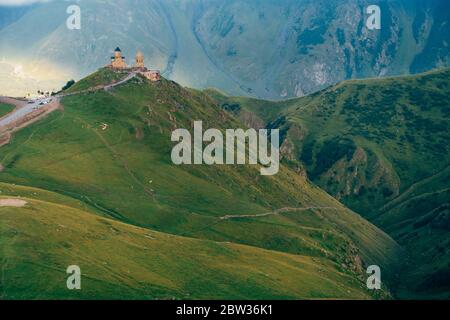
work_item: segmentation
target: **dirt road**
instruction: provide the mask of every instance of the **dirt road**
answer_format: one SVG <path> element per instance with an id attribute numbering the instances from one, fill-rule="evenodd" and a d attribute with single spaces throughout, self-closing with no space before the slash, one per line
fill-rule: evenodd
<path id="1" fill-rule="evenodd" d="M 15 110 L 0 119 L 0 147 L 8 143 L 9 143 L 12 134 L 17 131 L 41 119 L 61 107 L 59 99 L 55 97 L 38 100 L 32 103 L 28 103 L 18 99 L 4 97 L 0 97 L 0 102 L 11 104 L 16 106 Z"/>
<path id="2" fill-rule="evenodd" d="M 338 208 L 332 207 L 304 207 L 294 208 L 286 207 L 269 212 L 265 213 L 257 214 L 249 215 L 251 214 L 239 215 L 227 215 L 219 218 L 222 220 L 236 219 L 243 218 L 253 218 L 264 217 L 272 215 L 278 215 L 278 214 L 291 212 L 306 211 L 315 209 L 318 210 L 334 210 Z"/>
<path id="3" fill-rule="evenodd" d="M 10 142 L 11 134 L 41 119 L 50 113 L 61 107 L 60 102 L 62 97 L 79 94 L 87 92 L 93 92 L 103 90 L 108 91 L 117 86 L 124 84 L 136 76 L 136 73 L 131 72 L 123 79 L 115 83 L 100 86 L 82 91 L 65 94 L 61 94 L 51 97 L 44 98 L 33 101 L 29 101 L 0 96 L 0 102 L 13 105 L 16 107 L 13 111 L 3 117 L 0 118 L 0 147 Z"/>

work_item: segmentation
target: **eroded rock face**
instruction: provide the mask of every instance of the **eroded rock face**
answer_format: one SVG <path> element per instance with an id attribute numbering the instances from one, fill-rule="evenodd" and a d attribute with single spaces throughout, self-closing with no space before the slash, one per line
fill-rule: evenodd
<path id="1" fill-rule="evenodd" d="M 254 114 L 250 112 L 243 111 L 241 112 L 240 112 L 238 117 L 247 127 L 256 129 L 257 130 L 264 129 L 265 125 L 264 121 Z"/>
<path id="2" fill-rule="evenodd" d="M 395 197 L 399 194 L 400 182 L 395 172 L 385 164 L 374 154 L 357 146 L 351 157 L 344 156 L 337 161 L 327 170 L 315 178 L 315 181 L 338 199 L 346 203 L 358 202 L 358 209 L 363 212 L 380 205 L 385 202 L 387 198 Z"/>

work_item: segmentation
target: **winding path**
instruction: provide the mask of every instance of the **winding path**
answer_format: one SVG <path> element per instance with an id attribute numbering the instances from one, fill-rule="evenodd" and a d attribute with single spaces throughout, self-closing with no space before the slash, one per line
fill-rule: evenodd
<path id="1" fill-rule="evenodd" d="M 241 215 L 228 215 L 220 217 L 220 220 L 225 220 L 243 218 L 251 218 L 264 217 L 272 215 L 277 215 L 283 213 L 292 212 L 305 211 L 317 209 L 330 210 L 334 210 L 338 208 L 334 207 L 314 207 L 310 206 L 312 207 L 304 207 L 300 208 L 286 207 L 275 210 L 270 212 L 250 215 L 251 214 Z"/>

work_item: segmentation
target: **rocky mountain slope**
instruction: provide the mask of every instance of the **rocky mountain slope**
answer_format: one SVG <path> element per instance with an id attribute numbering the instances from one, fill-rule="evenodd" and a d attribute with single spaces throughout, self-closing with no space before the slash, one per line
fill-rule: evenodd
<path id="1" fill-rule="evenodd" d="M 46 86 L 56 86 L 57 80 L 62 84 L 71 77 L 80 78 L 108 62 L 111 50 L 120 45 L 131 62 L 138 48 L 146 54 L 148 66 L 161 69 L 165 76 L 187 86 L 199 88 L 216 87 L 234 95 L 245 95 L 275 99 L 305 95 L 345 79 L 373 77 L 421 72 L 440 66 L 448 66 L 450 57 L 448 40 L 450 32 L 448 0 L 416 0 L 373 1 L 363 0 L 247 0 L 209 0 L 136 0 L 105 2 L 98 0 L 79 1 L 82 15 L 82 30 L 67 30 L 65 23 L 67 2 L 56 1 L 38 6 L 0 31 L 0 53 L 5 62 L 15 66 L 23 64 L 26 72 L 34 68 L 24 63 L 30 60 L 52 65 L 55 70 L 51 77 L 55 82 L 42 82 Z M 368 16 L 365 10 L 371 4 L 380 5 L 382 17 L 382 30 L 369 30 L 365 27 Z M 12 71 L 0 78 L 5 87 L 16 75 Z M 38 82 L 45 70 L 29 75 Z"/>

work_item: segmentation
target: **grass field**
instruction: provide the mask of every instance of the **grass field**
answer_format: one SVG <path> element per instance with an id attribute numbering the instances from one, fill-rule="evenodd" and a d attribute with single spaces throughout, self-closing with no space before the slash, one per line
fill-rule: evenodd
<path id="1" fill-rule="evenodd" d="M 53 202 L 20 197 L 28 202 L 24 208 L 1 208 L 0 248 L 2 252 L 2 298 L 7 299 L 95 299 L 102 298 L 125 299 L 203 299 L 207 298 L 242 299 L 281 299 L 316 298 L 321 299 L 340 298 L 367 299 L 371 297 L 360 281 L 342 271 L 327 259 L 288 254 L 242 245 L 181 237 L 152 231 L 97 216 L 76 207 L 72 207 Z M 82 271 L 82 290 L 73 292 L 66 289 L 66 267 L 78 264 Z M 18 192 L 41 193 L 46 198 L 61 201 L 61 196 L 22 187 Z"/>
<path id="2" fill-rule="evenodd" d="M 92 74 L 81 81 L 77 82 L 72 86 L 64 91 L 67 93 L 72 93 L 86 90 L 87 89 L 94 88 L 98 86 L 110 84 L 121 80 L 126 77 L 127 73 L 118 71 L 113 72 L 112 70 L 103 68 L 98 71 Z"/>
<path id="3" fill-rule="evenodd" d="M 364 288 L 365 266 L 375 264 L 382 266 L 388 283 L 399 255 L 398 245 L 384 233 L 313 185 L 296 169 L 283 165 L 278 176 L 261 177 L 257 166 L 175 166 L 170 162 L 171 131 L 176 128 L 191 128 L 193 120 L 202 119 L 206 128 L 240 128 L 243 124 L 216 105 L 209 95 L 195 90 L 187 90 L 170 81 L 151 83 L 139 77 L 111 91 L 70 96 L 63 99 L 64 111 L 51 114 L 48 118 L 16 133 L 11 143 L 1 149 L 0 162 L 5 168 L 1 174 L 0 194 L 4 197 L 20 196 L 29 200 L 30 205 L 23 208 L 0 208 L 0 213 L 5 215 L 3 245 L 10 258 L 1 262 L 12 268 L 5 278 L 8 285 L 3 290 L 5 297 L 55 298 L 68 296 L 58 279 L 56 287 L 46 288 L 46 281 L 36 282 L 29 291 L 23 288 L 35 269 L 49 279 L 65 276 L 62 266 L 70 260 L 89 261 L 87 269 L 93 290 L 85 293 L 87 298 L 121 297 L 126 298 L 181 298 L 362 298 L 387 297 L 387 290 L 375 296 Z M 255 215 L 274 211 L 282 208 L 291 208 L 285 212 L 259 217 L 221 219 L 227 215 Z M 106 74 L 92 76 L 77 84 L 79 90 L 98 83 L 97 78 L 115 77 Z M 168 241 L 151 241 L 138 235 L 146 232 Z M 31 252 L 15 266 L 9 262 L 24 255 L 20 252 Z M 58 224 L 73 229 L 73 234 L 66 232 Z M 115 234 L 114 229 L 125 231 L 123 237 Z M 146 269 L 147 265 L 155 266 L 157 273 Z M 112 263 L 112 267 L 103 267 L 103 261 Z M 42 265 L 45 260 L 56 262 Z M 13 276 L 20 271 L 23 277 Z M 125 280 L 117 274 L 126 274 Z"/>

